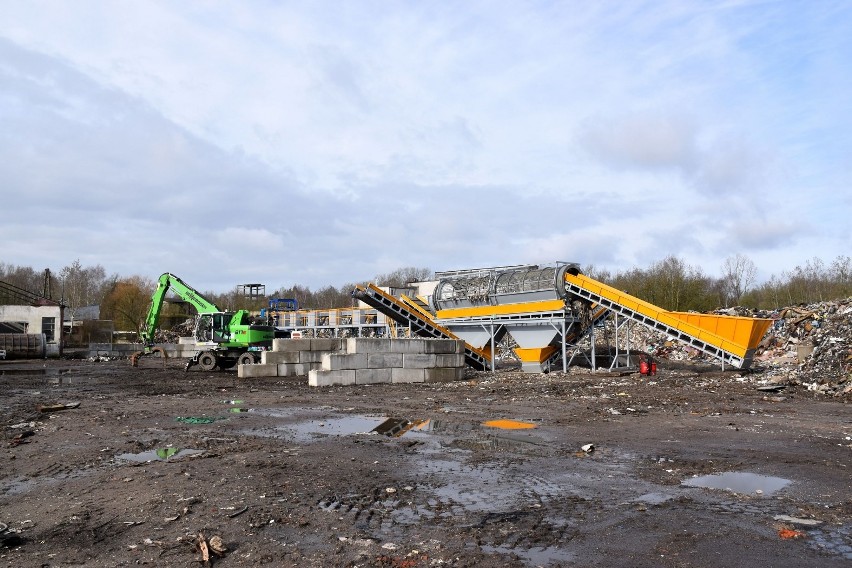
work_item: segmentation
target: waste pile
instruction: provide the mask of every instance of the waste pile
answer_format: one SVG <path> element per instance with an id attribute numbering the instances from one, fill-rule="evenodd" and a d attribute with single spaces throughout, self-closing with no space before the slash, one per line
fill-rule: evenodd
<path id="1" fill-rule="evenodd" d="M 176 325 L 169 330 L 158 329 L 155 334 L 154 341 L 156 343 L 178 343 L 180 337 L 186 337 L 193 336 L 195 328 L 195 320 L 191 318 L 184 321 L 183 323 Z"/>
<path id="2" fill-rule="evenodd" d="M 753 310 L 739 306 L 709 312 L 713 314 L 771 319 L 774 323 L 770 327 L 758 347 L 753 368 L 762 371 L 765 377 L 777 383 L 800 384 L 817 393 L 833 395 L 852 395 L 852 297 L 842 300 L 795 306 L 773 311 Z M 631 325 L 631 346 L 657 359 L 675 361 L 715 362 L 713 358 L 694 348 L 670 338 L 663 333 L 641 325 Z"/>

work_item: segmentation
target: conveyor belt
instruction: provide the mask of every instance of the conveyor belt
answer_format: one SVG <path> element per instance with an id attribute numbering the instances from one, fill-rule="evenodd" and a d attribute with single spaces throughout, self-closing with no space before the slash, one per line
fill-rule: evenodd
<path id="1" fill-rule="evenodd" d="M 590 301 L 632 320 L 665 333 L 672 337 L 738 368 L 747 369 L 751 364 L 755 349 L 772 320 L 720 316 L 711 316 L 667 311 L 581 274 L 575 275 L 569 273 L 565 275 L 566 292 Z"/>
<path id="2" fill-rule="evenodd" d="M 358 285 L 353 292 L 353 296 L 380 311 L 401 324 L 410 326 L 412 331 L 422 337 L 459 340 L 460 339 L 450 331 L 434 322 L 424 310 L 413 307 L 384 292 L 376 286 L 370 284 L 365 287 Z M 487 370 L 490 366 L 490 357 L 485 351 L 476 348 L 465 342 L 464 346 L 465 362 L 476 370 Z"/>

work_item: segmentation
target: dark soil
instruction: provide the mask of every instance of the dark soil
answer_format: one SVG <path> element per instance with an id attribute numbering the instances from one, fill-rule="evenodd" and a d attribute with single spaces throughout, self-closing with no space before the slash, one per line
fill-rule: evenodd
<path id="1" fill-rule="evenodd" d="M 209 558 L 212 566 L 519 567 L 849 566 L 852 559 L 852 417 L 847 400 L 820 396 L 792 384 L 779 392 L 760 391 L 761 374 L 662 368 L 655 377 L 577 371 L 566 374 L 476 373 L 460 383 L 310 388 L 306 379 L 238 379 L 235 372 L 182 371 L 182 361 L 147 362 L 135 370 L 125 361 L 0 361 L 0 404 L 4 436 L 0 474 L 0 566 L 20 567 L 149 565 L 198 567 L 202 556 L 195 542 L 220 537 L 227 550 Z M 724 472 L 760 474 L 756 488 L 711 489 L 682 485 L 694 476 Z M 389 417 L 416 423 L 396 437 L 369 432 Z M 482 425 L 497 418 L 530 422 L 536 428 L 511 430 Z M 778 514 L 821 521 L 815 528 L 775 518 Z M 80 403 L 76 408 L 39 412 L 39 404 Z M 790 481 L 773 493 L 770 477 Z M 185 450 L 163 460 L 155 450 Z"/>

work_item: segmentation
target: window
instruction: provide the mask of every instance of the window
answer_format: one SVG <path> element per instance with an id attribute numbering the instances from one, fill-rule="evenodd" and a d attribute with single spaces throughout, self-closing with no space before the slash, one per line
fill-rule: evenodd
<path id="1" fill-rule="evenodd" d="M 49 343 L 54 341 L 55 337 L 55 332 L 56 318 L 46 317 L 42 317 L 42 332 L 45 336 L 47 342 Z"/>

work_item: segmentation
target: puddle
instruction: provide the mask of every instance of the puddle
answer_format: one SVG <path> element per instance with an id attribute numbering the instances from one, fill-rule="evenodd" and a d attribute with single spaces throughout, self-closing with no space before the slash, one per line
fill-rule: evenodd
<path id="1" fill-rule="evenodd" d="M 431 420 L 416 420 L 412 421 L 407 419 L 389 418 L 374 428 L 371 432 L 390 437 L 400 437 L 410 430 L 415 429 L 423 431 L 428 431 Z"/>
<path id="2" fill-rule="evenodd" d="M 0 375 L 14 375 L 31 376 L 60 375 L 70 373 L 71 369 L 67 368 L 63 369 L 57 368 L 38 368 L 34 369 L 6 369 L 0 370 Z"/>
<path id="3" fill-rule="evenodd" d="M 531 429 L 538 427 L 535 423 L 506 419 L 497 419 L 499 420 L 494 420 L 483 422 L 482 425 L 487 427 L 508 430 Z"/>
<path id="4" fill-rule="evenodd" d="M 706 475 L 687 479 L 682 482 L 683 486 L 726 490 L 741 494 L 761 494 L 765 496 L 771 495 L 789 485 L 791 481 L 786 479 L 744 472 L 728 472 L 718 474 Z"/>
<path id="5" fill-rule="evenodd" d="M 171 447 L 166 448 L 160 448 L 139 453 L 126 453 L 116 456 L 117 459 L 126 461 L 142 463 L 152 461 L 165 461 L 173 459 L 177 459 L 193 455 L 203 454 L 203 450 L 187 449 L 182 449 Z"/>
<path id="6" fill-rule="evenodd" d="M 380 417 L 361 415 L 350 415 L 331 418 L 309 420 L 280 426 L 278 429 L 287 431 L 293 434 L 296 439 L 302 441 L 309 441 L 318 437 L 329 436 L 342 436 L 360 434 L 367 434 L 387 419 Z"/>
<path id="7" fill-rule="evenodd" d="M 563 566 L 574 561 L 576 556 L 574 553 L 559 548 L 555 546 L 528 549 L 516 548 L 512 548 L 505 546 L 496 546 L 480 545 L 481 550 L 486 553 L 495 553 L 505 555 L 515 555 L 522 559 L 527 565 L 538 567 L 553 566 Z"/>

